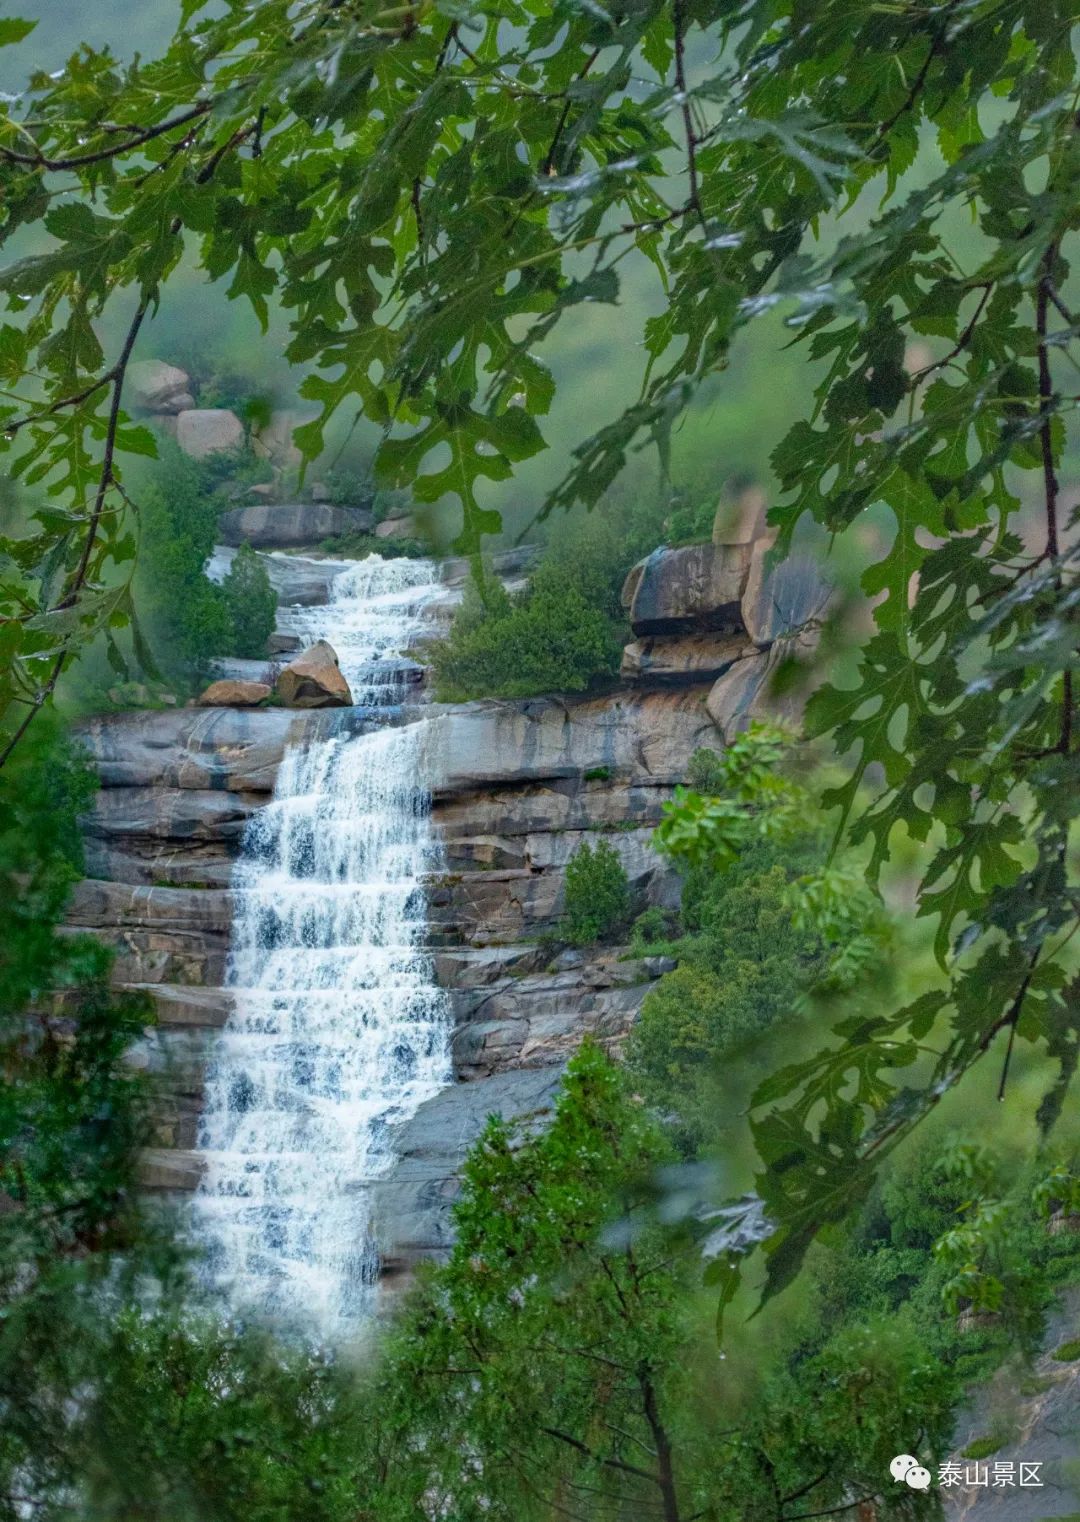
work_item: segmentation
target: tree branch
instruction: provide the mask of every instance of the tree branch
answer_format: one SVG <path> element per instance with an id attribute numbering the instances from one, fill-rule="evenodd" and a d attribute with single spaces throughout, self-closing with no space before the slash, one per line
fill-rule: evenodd
<path id="1" fill-rule="evenodd" d="M 1038 389 L 1041 413 L 1039 436 L 1042 461 L 1047 531 L 1046 550 L 1048 556 L 1056 557 L 1059 552 L 1057 510 L 1059 488 L 1054 463 L 1050 407 L 1053 399 L 1053 387 L 1047 342 L 1050 279 L 1059 246 L 1054 241 L 1043 256 L 1036 298 L 1036 327 L 1038 342 Z"/>
<path id="2" fill-rule="evenodd" d="M 47 158 L 41 154 L 25 154 L 5 147 L 0 149 L 0 157 L 9 162 L 49 171 L 68 171 L 108 160 L 140 146 L 209 112 L 212 108 L 213 101 L 203 102 L 173 118 L 149 128 L 135 130 L 135 135 L 120 143 L 85 154 L 56 159 Z"/>
<path id="3" fill-rule="evenodd" d="M 609 1456 L 600 1457 L 581 1440 L 557 1428 L 541 1426 L 539 1430 L 573 1448 L 591 1461 L 645 1480 L 662 1488 L 661 1483 L 655 1474 L 622 1460 Z"/>
<path id="4" fill-rule="evenodd" d="M 685 71 L 685 35 L 686 25 L 684 0 L 673 0 L 675 79 L 685 134 L 689 183 L 688 205 L 694 209 L 699 219 L 704 223 L 704 217 L 701 202 L 696 156 L 698 142 L 694 127 Z"/>

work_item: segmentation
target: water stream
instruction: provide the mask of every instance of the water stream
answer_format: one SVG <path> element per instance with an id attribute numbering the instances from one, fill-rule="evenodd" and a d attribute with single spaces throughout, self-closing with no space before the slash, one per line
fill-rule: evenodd
<path id="1" fill-rule="evenodd" d="M 364 717 L 360 733 L 356 709 L 329 719 L 330 735 L 285 753 L 274 795 L 248 828 L 233 879 L 236 906 L 227 977 L 235 1002 L 210 1064 L 199 1141 L 207 1166 L 194 1202 L 195 1237 L 207 1248 L 207 1275 L 230 1307 L 314 1328 L 322 1337 L 347 1334 L 369 1310 L 377 1268 L 370 1204 L 371 1184 L 392 1162 L 388 1132 L 449 1078 L 446 1008 L 425 949 L 424 875 L 437 862 L 424 781 L 424 723 L 393 724 L 407 677 L 394 661 L 423 623 L 423 606 L 441 591 L 431 562 L 369 558 L 336 577 L 327 606 L 282 610 L 279 627 L 332 643 Z"/>

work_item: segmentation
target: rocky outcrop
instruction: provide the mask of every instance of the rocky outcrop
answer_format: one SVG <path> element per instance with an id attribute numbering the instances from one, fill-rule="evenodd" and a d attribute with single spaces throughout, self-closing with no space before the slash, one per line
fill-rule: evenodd
<path id="1" fill-rule="evenodd" d="M 563 1065 L 587 1033 L 615 1051 L 627 1037 L 649 984 L 675 963 L 661 958 L 629 960 L 620 949 L 592 955 L 573 949 L 562 952 L 540 972 L 506 976 L 478 985 L 472 980 L 452 993 L 454 1024 L 453 1053 L 455 1072 L 463 1081 L 473 1081 L 509 1070 Z"/>
<path id="2" fill-rule="evenodd" d="M 416 520 L 410 514 L 384 519 L 374 529 L 375 536 L 380 539 L 399 538 L 411 538 L 416 536 L 417 530 Z"/>
<path id="3" fill-rule="evenodd" d="M 754 648 L 740 632 L 727 635 L 698 634 L 643 637 L 624 646 L 620 675 L 626 681 L 643 684 L 684 685 L 688 682 L 714 680 Z"/>
<path id="4" fill-rule="evenodd" d="M 1080 1358 L 1055 1358 L 1062 1344 L 1075 1340 L 1080 1323 L 1080 1288 L 1067 1287 L 1049 1311 L 1041 1351 L 1023 1382 L 1017 1382 L 1015 1366 L 1007 1363 L 987 1384 L 977 1386 L 968 1408 L 960 1413 L 954 1451 L 949 1457 L 967 1481 L 970 1472 L 977 1482 L 943 1488 L 941 1494 L 945 1518 L 950 1522 L 1073 1522 L 1080 1503 L 1080 1475 L 1075 1464 L 1080 1448 Z M 1000 1447 L 976 1464 L 964 1456 L 965 1447 L 992 1434 L 1001 1438 Z M 996 1486 L 979 1481 L 979 1469 L 984 1473 L 1000 1461 L 1011 1462 L 1013 1483 Z M 1021 1464 L 1034 1465 L 1039 1484 L 1018 1485 Z"/>
<path id="5" fill-rule="evenodd" d="M 603 697 L 479 702 L 433 708 L 427 742 L 429 768 L 436 798 L 491 785 L 520 785 L 543 780 L 586 779 L 590 772 L 600 780 L 646 779 L 657 785 L 682 781 L 689 756 L 708 737 L 712 727 L 703 703 L 707 688 L 673 693 L 619 691 Z"/>
<path id="6" fill-rule="evenodd" d="M 282 669 L 278 676 L 275 690 L 278 698 L 286 707 L 303 709 L 352 706 L 352 696 L 348 683 L 340 670 L 336 654 L 327 642 L 320 639 Z"/>
<path id="7" fill-rule="evenodd" d="M 370 533 L 374 525 L 373 514 L 366 508 L 341 506 L 315 501 L 283 504 L 261 503 L 231 510 L 223 514 L 219 522 L 219 534 L 224 546 L 237 546 L 246 543 L 257 549 L 282 549 L 317 545 L 322 540 L 340 535 Z"/>
<path id="8" fill-rule="evenodd" d="M 707 714 L 724 744 L 755 720 L 768 718 L 797 727 L 809 689 L 809 664 L 830 595 L 816 560 L 806 552 L 785 558 L 774 554 L 775 535 L 764 527 L 763 504 L 754 496 L 725 515 L 726 528 L 720 529 L 721 509 L 712 544 L 658 550 L 630 570 L 622 594 L 637 638 L 623 649 L 622 678 L 642 688 L 694 684 L 706 679 L 713 683 L 706 705 Z M 732 535 L 730 542 L 716 542 L 720 531 Z"/>
<path id="9" fill-rule="evenodd" d="M 227 677 L 212 683 L 202 692 L 197 701 L 200 707 L 255 707 L 266 701 L 271 695 L 271 686 L 261 681 Z"/>
<path id="10" fill-rule="evenodd" d="M 727 744 L 753 722 L 767 719 L 795 729 L 800 724 L 807 694 L 808 663 L 816 645 L 812 637 L 801 636 L 792 640 L 782 640 L 739 661 L 717 681 L 708 696 L 706 708 L 721 738 Z M 797 664 L 778 680 L 781 665 L 789 660 Z M 799 674 L 800 662 L 805 674 Z"/>
<path id="11" fill-rule="evenodd" d="M 149 788 L 222 790 L 239 793 L 267 793 L 271 791 L 286 745 L 301 742 L 305 735 L 323 733 L 327 724 L 336 722 L 328 715 L 298 713 L 276 708 L 246 710 L 226 709 L 185 709 L 108 714 L 78 725 L 78 736 L 89 753 L 104 788 Z"/>
<path id="12" fill-rule="evenodd" d="M 394 1133 L 395 1165 L 375 1188 L 374 1212 L 378 1227 L 383 1275 L 391 1289 L 396 1282 L 407 1282 L 417 1261 L 442 1255 L 452 1246 L 452 1205 L 459 1192 L 462 1161 L 493 1113 L 518 1122 L 526 1130 L 543 1126 L 551 1116 L 561 1077 L 561 1066 L 501 1072 L 482 1085 L 452 1084 L 440 1092 Z"/>

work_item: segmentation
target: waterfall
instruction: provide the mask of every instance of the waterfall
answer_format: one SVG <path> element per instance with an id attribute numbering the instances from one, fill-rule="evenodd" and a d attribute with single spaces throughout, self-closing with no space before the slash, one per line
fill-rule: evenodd
<path id="1" fill-rule="evenodd" d="M 285 753 L 273 799 L 252 819 L 233 878 L 236 909 L 226 980 L 235 997 L 211 1062 L 199 1138 L 206 1169 L 194 1203 L 196 1239 L 206 1248 L 206 1276 L 231 1308 L 305 1326 L 323 1337 L 346 1334 L 368 1310 L 377 1269 L 369 1187 L 392 1160 L 388 1131 L 449 1079 L 447 1008 L 426 950 L 423 876 L 436 862 L 423 776 L 425 724 L 388 725 L 386 708 L 401 700 L 403 676 L 394 661 L 421 624 L 424 604 L 440 590 L 431 562 L 369 558 L 335 577 L 328 606 L 283 611 L 280 627 L 333 644 L 356 699 L 381 726 L 356 734 L 348 716 L 339 716 L 336 732 Z"/>

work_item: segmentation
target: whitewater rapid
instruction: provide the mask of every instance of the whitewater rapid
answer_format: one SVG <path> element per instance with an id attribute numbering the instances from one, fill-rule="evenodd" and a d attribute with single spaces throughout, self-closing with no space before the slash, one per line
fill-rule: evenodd
<path id="1" fill-rule="evenodd" d="M 198 1143 L 206 1168 L 194 1201 L 194 1235 L 205 1251 L 207 1281 L 232 1309 L 309 1327 L 326 1339 L 350 1333 L 369 1312 L 377 1269 L 370 1187 L 392 1161 L 389 1132 L 449 1079 L 447 1007 L 425 946 L 425 876 L 438 862 L 425 785 L 425 723 L 392 723 L 406 677 L 394 661 L 422 626 L 425 605 L 441 591 L 431 562 L 369 558 L 335 577 L 328 606 L 283 610 L 278 626 L 333 645 L 364 718 L 360 733 L 355 709 L 327 717 L 332 734 L 286 753 L 272 799 L 249 824 L 233 876 L 234 922 L 226 979 L 234 1004 L 210 1062 Z"/>

